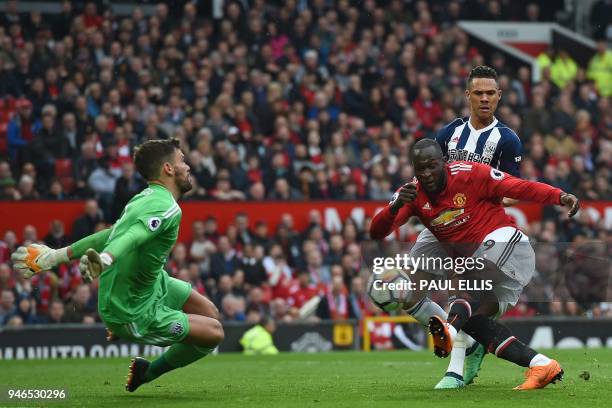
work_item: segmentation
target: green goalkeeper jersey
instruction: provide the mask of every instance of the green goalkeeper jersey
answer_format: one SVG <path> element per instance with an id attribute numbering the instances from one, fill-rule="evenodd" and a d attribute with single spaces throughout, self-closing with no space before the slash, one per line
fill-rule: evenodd
<path id="1" fill-rule="evenodd" d="M 173 196 L 167 188 L 157 184 L 152 184 L 132 198 L 125 207 L 119 220 L 114 224 L 103 250 L 114 257 L 112 265 L 100 275 L 98 301 L 100 314 L 105 322 L 124 323 L 136 321 L 147 321 L 153 318 L 156 306 L 167 293 L 168 274 L 164 269 L 167 258 L 177 239 L 181 217 L 181 210 Z"/>

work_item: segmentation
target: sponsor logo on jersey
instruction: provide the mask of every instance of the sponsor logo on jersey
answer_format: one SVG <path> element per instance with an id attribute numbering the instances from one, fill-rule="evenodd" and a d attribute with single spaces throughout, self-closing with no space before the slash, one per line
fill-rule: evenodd
<path id="1" fill-rule="evenodd" d="M 522 156 L 516 156 L 514 159 L 514 161 L 518 163 L 519 162 L 521 162 L 522 158 Z"/>
<path id="2" fill-rule="evenodd" d="M 153 217 L 149 219 L 147 223 L 150 230 L 152 231 L 156 231 L 159 227 L 161 224 L 161 219 L 157 217 Z"/>
<path id="3" fill-rule="evenodd" d="M 429 202 L 428 202 L 421 208 L 424 210 L 431 210 L 431 206 Z"/>
<path id="4" fill-rule="evenodd" d="M 500 171 L 495 169 L 491 169 L 490 174 L 491 178 L 498 181 L 502 180 L 504 177 L 504 173 Z"/>
<path id="5" fill-rule="evenodd" d="M 479 163 L 490 164 L 492 160 L 492 155 L 487 156 L 486 154 L 482 156 L 478 153 L 470 152 L 465 150 L 449 149 L 448 158 L 448 162 L 451 163 L 455 161 L 464 161 L 475 162 Z"/>
<path id="6" fill-rule="evenodd" d="M 184 329 L 182 323 L 176 321 L 172 323 L 170 327 L 170 333 L 174 335 L 180 335 L 183 331 Z"/>
<path id="7" fill-rule="evenodd" d="M 447 225 L 453 222 L 459 217 L 464 214 L 465 209 L 461 208 L 456 210 L 444 210 L 441 214 L 431 221 L 431 226 L 434 227 L 442 225 Z"/>
<path id="8" fill-rule="evenodd" d="M 467 199 L 464 193 L 458 193 L 454 196 L 453 201 L 454 205 L 457 207 L 464 207 L 466 203 Z"/>

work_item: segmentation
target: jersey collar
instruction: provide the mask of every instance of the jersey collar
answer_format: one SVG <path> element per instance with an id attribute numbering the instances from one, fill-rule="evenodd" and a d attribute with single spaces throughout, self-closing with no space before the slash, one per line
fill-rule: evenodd
<path id="1" fill-rule="evenodd" d="M 473 132 L 477 134 L 484 132 L 493 128 L 498 124 L 498 120 L 494 115 L 492 123 L 484 128 L 476 130 L 471 124 L 471 115 L 468 119 L 468 126 L 471 132 Z"/>
<path id="2" fill-rule="evenodd" d="M 174 202 L 176 202 L 173 195 L 172 194 L 164 185 L 157 183 L 149 183 L 148 186 L 150 188 L 159 190 L 168 193 Z"/>

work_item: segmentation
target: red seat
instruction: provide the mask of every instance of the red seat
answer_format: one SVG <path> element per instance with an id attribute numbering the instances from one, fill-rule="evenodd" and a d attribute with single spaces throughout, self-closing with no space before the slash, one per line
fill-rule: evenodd
<path id="1" fill-rule="evenodd" d="M 55 162 L 55 176 L 58 178 L 72 177 L 72 163 L 71 159 L 57 159 Z"/>
<path id="2" fill-rule="evenodd" d="M 60 184 L 61 184 L 65 194 L 69 194 L 73 192 L 75 188 L 75 181 L 73 177 L 61 177 L 60 179 L 59 177 Z"/>

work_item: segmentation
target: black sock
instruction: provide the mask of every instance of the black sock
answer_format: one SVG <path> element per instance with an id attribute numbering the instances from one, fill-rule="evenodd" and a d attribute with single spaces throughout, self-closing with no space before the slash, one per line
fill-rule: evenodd
<path id="1" fill-rule="evenodd" d="M 530 360 L 538 353 L 514 337 L 508 327 L 484 315 L 475 315 L 463 326 L 463 330 L 481 344 L 485 346 L 488 352 L 496 354 L 497 357 L 510 361 L 520 366 L 529 367 Z"/>
<path id="2" fill-rule="evenodd" d="M 529 367 L 530 362 L 537 354 L 537 352 L 517 339 L 513 335 L 499 345 L 496 353 L 497 357 L 510 361 L 522 367 Z"/>
<path id="3" fill-rule="evenodd" d="M 467 300 L 463 299 L 454 300 L 448 313 L 447 322 L 453 326 L 457 331 L 457 332 L 461 330 L 465 323 L 470 319 L 471 315 L 471 308 L 470 304 Z"/>

